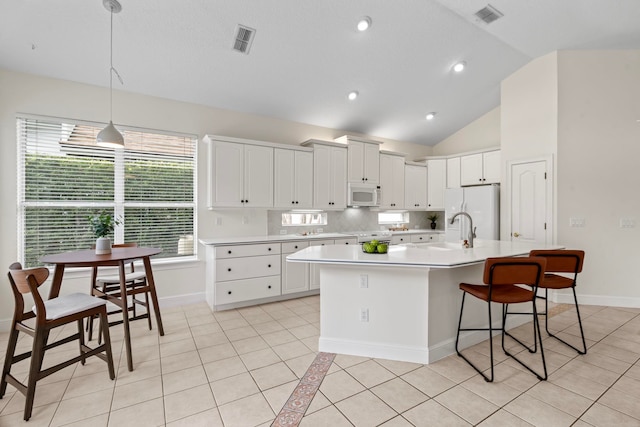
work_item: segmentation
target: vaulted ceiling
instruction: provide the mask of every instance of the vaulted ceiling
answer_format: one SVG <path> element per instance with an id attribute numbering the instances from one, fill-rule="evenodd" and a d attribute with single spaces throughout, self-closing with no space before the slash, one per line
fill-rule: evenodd
<path id="1" fill-rule="evenodd" d="M 113 17 L 114 66 L 125 81 L 123 86 L 114 78 L 115 89 L 311 124 L 378 137 L 434 145 L 499 104 L 500 81 L 532 59 L 561 49 L 640 49 L 640 0 L 492 0 L 490 4 L 505 16 L 487 25 L 473 14 L 488 5 L 485 0 L 121 0 L 123 10 Z M 0 68 L 109 87 L 109 39 L 110 17 L 101 0 L 0 0 Z M 249 54 L 238 53 L 232 49 L 239 24 L 256 30 Z M 356 21 L 365 16 L 372 20 L 370 30 L 357 32 Z M 466 69 L 457 75 L 450 68 L 458 61 L 466 62 Z M 357 99 L 349 102 L 347 94 L 352 91 L 360 93 Z M 426 121 L 426 113 L 437 112 L 434 120 Z"/>

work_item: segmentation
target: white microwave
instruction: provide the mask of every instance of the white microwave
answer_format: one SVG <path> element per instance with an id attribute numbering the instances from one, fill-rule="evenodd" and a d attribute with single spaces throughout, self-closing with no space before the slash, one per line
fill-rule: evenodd
<path id="1" fill-rule="evenodd" d="M 360 207 L 361 206 L 378 206 L 380 203 L 380 198 L 381 192 L 380 187 L 374 184 L 358 183 L 348 183 L 348 206 Z"/>

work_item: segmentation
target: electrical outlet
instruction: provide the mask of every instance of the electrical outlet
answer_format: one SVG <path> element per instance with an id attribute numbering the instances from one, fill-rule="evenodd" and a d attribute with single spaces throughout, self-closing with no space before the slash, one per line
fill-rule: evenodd
<path id="1" fill-rule="evenodd" d="M 360 288 L 368 288 L 368 275 L 364 274 L 360 275 Z"/>
<path id="2" fill-rule="evenodd" d="M 219 226 L 222 225 L 222 218 L 220 217 L 216 217 L 215 222 L 215 224 Z"/>
<path id="3" fill-rule="evenodd" d="M 323 228 L 318 228 L 317 231 L 317 233 L 323 233 Z"/>
<path id="4" fill-rule="evenodd" d="M 286 235 L 287 233 L 285 229 L 281 229 L 283 230 L 280 230 L 280 234 L 282 235 Z"/>
<path id="5" fill-rule="evenodd" d="M 360 321 L 363 322 L 369 322 L 369 311 L 367 308 L 363 308 L 361 309 L 360 310 Z"/>
<path id="6" fill-rule="evenodd" d="M 248 224 L 249 220 L 250 219 L 246 216 L 243 216 L 242 219 L 242 224 Z"/>

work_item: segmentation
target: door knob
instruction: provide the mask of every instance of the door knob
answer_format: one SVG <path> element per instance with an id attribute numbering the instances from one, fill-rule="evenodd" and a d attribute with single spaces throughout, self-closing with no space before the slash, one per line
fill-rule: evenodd
<path id="1" fill-rule="evenodd" d="M 514 232 L 513 235 L 513 237 L 520 237 L 520 234 L 518 232 Z"/>

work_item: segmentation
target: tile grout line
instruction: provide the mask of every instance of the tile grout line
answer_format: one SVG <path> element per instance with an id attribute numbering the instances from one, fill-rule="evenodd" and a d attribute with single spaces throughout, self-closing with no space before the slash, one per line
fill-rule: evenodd
<path id="1" fill-rule="evenodd" d="M 273 427 L 280 427 L 289 426 L 293 427 L 298 426 L 311 403 L 328 371 L 332 364 L 336 354 L 319 352 L 314 360 L 276 417 L 271 425 Z"/>

